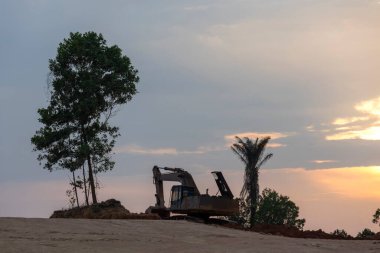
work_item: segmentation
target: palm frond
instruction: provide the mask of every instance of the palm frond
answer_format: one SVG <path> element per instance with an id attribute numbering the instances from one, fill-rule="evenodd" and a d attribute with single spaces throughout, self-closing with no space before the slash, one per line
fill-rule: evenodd
<path id="1" fill-rule="evenodd" d="M 242 162 L 246 164 L 248 162 L 247 159 L 246 155 L 243 148 L 239 145 L 237 144 L 233 144 L 233 146 L 231 146 L 232 151 L 242 160 Z"/>
<path id="2" fill-rule="evenodd" d="M 270 159 L 273 155 L 271 152 L 270 154 L 268 154 L 261 160 L 260 161 L 257 165 L 258 168 L 260 168 L 264 163 Z"/>

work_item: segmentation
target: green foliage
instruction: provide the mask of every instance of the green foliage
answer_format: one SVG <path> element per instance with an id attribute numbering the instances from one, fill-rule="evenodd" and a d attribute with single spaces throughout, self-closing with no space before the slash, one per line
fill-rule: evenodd
<path id="1" fill-rule="evenodd" d="M 336 236 L 337 236 L 341 238 L 346 238 L 350 237 L 344 229 L 340 230 L 341 229 L 337 229 L 335 230 L 330 234 Z"/>
<path id="2" fill-rule="evenodd" d="M 111 170 L 114 164 L 110 156 L 111 151 L 114 146 L 116 137 L 119 135 L 117 127 L 110 126 L 108 120 L 114 113 L 117 107 L 129 101 L 136 92 L 136 85 L 139 79 L 135 70 L 127 56 L 123 56 L 120 48 L 115 45 L 109 47 L 101 34 L 93 32 L 82 33 L 70 33 L 70 37 L 59 44 L 56 59 L 49 59 L 50 79 L 50 103 L 47 108 L 42 108 L 38 110 L 40 116 L 39 120 L 43 125 L 31 139 L 35 151 L 39 151 L 38 160 L 44 163 L 44 168 L 50 171 L 54 169 L 67 169 L 71 171 L 78 170 L 87 160 L 90 183 L 94 202 L 96 203 L 93 173 Z"/>
<path id="3" fill-rule="evenodd" d="M 378 208 L 373 216 L 373 218 L 372 222 L 376 224 L 377 223 L 379 223 L 380 226 L 379 219 L 380 221 L 380 207 L 379 210 Z"/>
<path id="4" fill-rule="evenodd" d="M 249 225 L 247 220 L 248 214 L 249 209 L 247 207 L 246 202 L 240 199 L 239 200 L 239 212 L 234 214 L 234 215 L 228 217 L 228 219 L 237 223 L 244 226 L 248 226 Z"/>
<path id="5" fill-rule="evenodd" d="M 280 195 L 276 191 L 267 188 L 262 191 L 259 201 L 257 213 L 257 218 L 256 223 L 267 224 L 287 225 L 296 227 L 302 229 L 305 223 L 305 219 L 298 219 L 299 213 L 299 207 L 286 196 Z"/>
<path id="6" fill-rule="evenodd" d="M 74 208 L 75 207 L 76 197 L 74 192 L 72 191 L 74 190 L 66 190 L 66 195 L 68 198 L 70 206 L 70 208 Z"/>
<path id="7" fill-rule="evenodd" d="M 232 151 L 238 156 L 245 165 L 244 181 L 240 196 L 242 201 L 248 206 L 245 213 L 248 226 L 253 226 L 256 219 L 255 215 L 256 215 L 257 206 L 259 198 L 259 185 L 258 181 L 259 177 L 259 170 L 261 166 L 273 156 L 273 154 L 265 154 L 265 148 L 271 137 L 267 137 L 260 139 L 258 138 L 254 141 L 246 137 L 242 139 L 237 136 L 235 136 L 237 142 L 231 146 Z"/>
<path id="8" fill-rule="evenodd" d="M 366 227 L 363 231 L 358 233 L 357 238 L 364 239 L 368 239 L 372 238 L 375 234 L 374 232 L 367 228 Z"/>

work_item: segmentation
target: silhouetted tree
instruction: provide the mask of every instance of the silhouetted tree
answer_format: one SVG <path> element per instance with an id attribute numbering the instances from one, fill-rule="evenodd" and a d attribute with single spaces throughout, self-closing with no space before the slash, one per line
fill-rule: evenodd
<path id="1" fill-rule="evenodd" d="M 331 233 L 329 234 L 336 236 L 340 238 L 348 238 L 351 236 L 349 235 L 348 234 L 344 229 L 339 230 L 341 229 L 337 229 L 335 230 Z"/>
<path id="2" fill-rule="evenodd" d="M 366 229 L 363 229 L 363 231 L 359 232 L 357 236 L 357 238 L 364 239 L 370 239 L 374 237 L 376 233 L 372 231 L 368 228 L 364 228 Z"/>
<path id="3" fill-rule="evenodd" d="M 302 229 L 305 223 L 305 219 L 298 219 L 299 213 L 299 208 L 294 202 L 290 200 L 288 196 L 284 196 L 279 194 L 274 190 L 267 188 L 262 191 L 262 193 L 259 198 L 258 208 L 256 218 L 256 223 L 267 224 L 286 225 L 296 227 Z"/>
<path id="4" fill-rule="evenodd" d="M 245 165 L 244 181 L 242 189 L 240 194 L 241 200 L 246 202 L 246 205 L 248 209 L 248 216 L 247 220 L 251 228 L 255 222 L 256 218 L 256 214 L 259 197 L 259 170 L 261 166 L 273 156 L 273 153 L 265 154 L 265 148 L 271 137 L 267 137 L 260 139 L 258 138 L 254 141 L 246 137 L 240 138 L 237 136 L 235 136 L 237 142 L 231 146 L 232 151 L 237 155 Z"/>
<path id="5" fill-rule="evenodd" d="M 136 71 L 127 56 L 122 55 L 121 49 L 117 46 L 107 46 L 103 36 L 94 32 L 73 33 L 59 45 L 56 58 L 49 60 L 50 78 L 50 103 L 47 108 L 42 108 L 38 110 L 40 116 L 39 120 L 43 125 L 31 139 L 35 151 L 40 151 L 38 158 L 40 162 L 44 161 L 44 167 L 50 171 L 54 169 L 67 169 L 71 172 L 81 168 L 83 164 L 87 162 L 88 172 L 88 179 L 91 191 L 93 204 L 97 202 L 95 187 L 94 173 L 105 171 L 112 169 L 114 164 L 110 156 L 111 151 L 114 146 L 116 137 L 119 135 L 118 128 L 109 124 L 109 119 L 114 113 L 117 107 L 130 101 L 136 92 L 136 85 L 139 79 Z"/>
<path id="6" fill-rule="evenodd" d="M 378 208 L 373 216 L 372 222 L 376 224 L 377 223 L 379 223 L 380 226 L 379 220 L 380 222 L 380 207 L 379 210 Z"/>

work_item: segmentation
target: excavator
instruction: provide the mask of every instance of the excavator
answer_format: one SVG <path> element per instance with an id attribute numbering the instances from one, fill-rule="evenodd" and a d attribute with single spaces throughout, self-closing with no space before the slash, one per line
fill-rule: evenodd
<path id="1" fill-rule="evenodd" d="M 187 216 L 199 218 L 206 220 L 211 216 L 230 216 L 238 212 L 239 208 L 238 199 L 235 199 L 221 171 L 216 171 L 210 172 L 214 177 L 220 193 L 220 195 L 209 196 L 207 189 L 206 194 L 201 194 L 198 189 L 191 174 L 188 172 L 180 168 L 172 168 L 153 166 L 153 182 L 156 187 L 156 203 L 154 207 L 150 207 L 150 213 L 157 213 L 162 218 L 169 218 L 171 213 L 180 214 L 186 214 Z M 172 186 L 170 197 L 170 207 L 165 207 L 163 183 L 165 181 L 172 181 L 179 182 L 182 184 Z M 161 171 L 165 171 L 167 173 L 161 173 Z"/>

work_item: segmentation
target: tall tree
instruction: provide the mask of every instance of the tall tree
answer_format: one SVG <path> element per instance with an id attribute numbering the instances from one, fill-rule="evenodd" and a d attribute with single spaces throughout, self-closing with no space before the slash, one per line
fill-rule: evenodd
<path id="1" fill-rule="evenodd" d="M 117 108 L 131 100 L 136 93 L 136 85 L 139 79 L 137 71 L 132 65 L 129 58 L 122 54 L 122 50 L 116 45 L 108 46 L 102 35 L 94 32 L 78 33 L 73 33 L 58 46 L 56 59 L 49 59 L 50 78 L 49 82 L 50 92 L 50 103 L 47 107 L 37 110 L 40 116 L 39 120 L 43 125 L 31 139 L 35 151 L 39 151 L 38 159 L 40 162 L 44 161 L 44 168 L 50 171 L 54 169 L 68 169 L 72 171 L 79 169 L 87 162 L 88 176 L 93 203 L 97 203 L 94 178 L 94 173 L 111 170 L 114 164 L 110 156 L 116 138 L 119 134 L 118 128 L 109 124 L 109 120 L 114 114 Z"/>
<path id="2" fill-rule="evenodd" d="M 256 220 L 256 213 L 258 205 L 259 197 L 259 170 L 261 166 L 273 156 L 273 153 L 265 154 L 265 148 L 271 137 L 266 137 L 261 139 L 257 138 L 254 142 L 250 139 L 246 137 L 241 138 L 236 135 L 236 142 L 231 147 L 232 151 L 238 156 L 245 165 L 245 169 L 243 186 L 240 195 L 243 202 L 244 200 L 248 210 L 248 215 L 247 219 L 250 227 L 252 227 Z"/>

